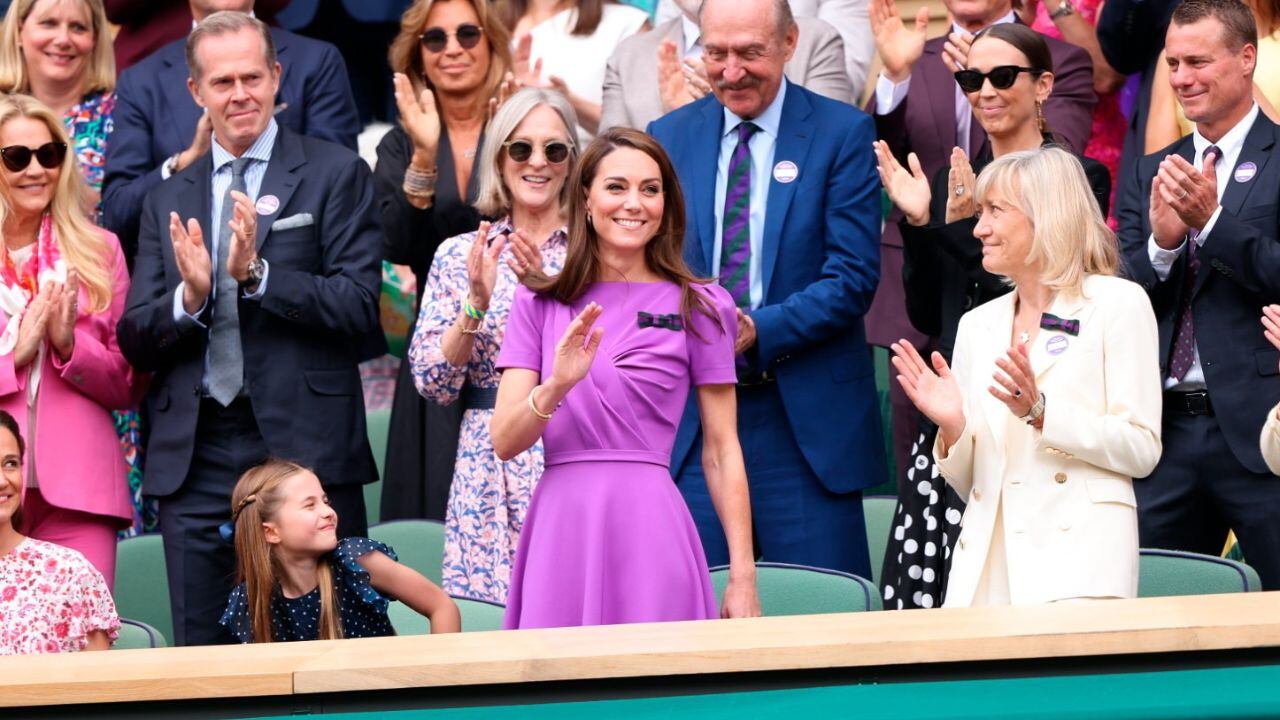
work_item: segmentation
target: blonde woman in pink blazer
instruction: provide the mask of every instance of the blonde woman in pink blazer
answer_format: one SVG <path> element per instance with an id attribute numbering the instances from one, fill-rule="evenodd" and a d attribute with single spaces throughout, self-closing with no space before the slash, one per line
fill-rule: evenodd
<path id="1" fill-rule="evenodd" d="M 0 408 L 15 417 L 30 445 L 23 504 L 23 535 L 79 550 L 112 585 L 114 577 L 116 532 L 131 521 L 131 503 L 125 478 L 125 461 L 110 412 L 128 407 L 134 399 L 134 374 L 117 346 L 115 328 L 124 306 L 129 284 L 127 269 L 116 236 L 91 224 L 86 216 L 86 191 L 61 120 L 35 99 L 17 94 L 0 98 L 0 304 Z"/>

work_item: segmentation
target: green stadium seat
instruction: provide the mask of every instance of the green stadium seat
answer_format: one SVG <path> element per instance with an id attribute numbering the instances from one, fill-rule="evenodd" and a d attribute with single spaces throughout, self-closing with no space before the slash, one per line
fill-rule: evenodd
<path id="1" fill-rule="evenodd" d="M 897 504 L 897 498 L 892 496 L 864 496 L 863 505 L 868 547 L 872 573 L 872 581 L 878 589 L 881 583 L 883 563 Z"/>
<path id="2" fill-rule="evenodd" d="M 377 524 L 380 520 L 381 491 L 390 422 L 391 410 L 387 409 L 367 411 L 366 418 L 368 437 L 378 472 L 378 480 L 363 487 L 366 510 L 367 522 L 370 526 Z"/>
<path id="3" fill-rule="evenodd" d="M 858 576 L 838 571 L 801 565 L 765 562 L 757 562 L 756 566 L 758 591 L 763 615 L 768 617 L 796 615 L 858 612 L 882 609 L 878 588 L 869 581 Z M 711 569 L 711 578 L 718 600 L 722 600 L 725 587 L 728 581 L 728 565 Z"/>
<path id="4" fill-rule="evenodd" d="M 369 530 L 369 537 L 390 546 L 398 556 L 400 562 L 416 570 L 438 585 L 441 584 L 442 573 L 441 569 L 444 545 L 444 524 L 437 521 L 429 520 L 398 520 L 372 525 Z"/>
<path id="5" fill-rule="evenodd" d="M 164 638 L 158 630 L 145 623 L 139 621 L 121 618 L 121 625 L 118 632 L 118 637 L 110 649 L 121 650 L 165 647 L 166 643 Z"/>
<path id="6" fill-rule="evenodd" d="M 1138 597 L 1156 597 L 1247 592 L 1261 591 L 1261 583 L 1255 570 L 1244 563 L 1225 558 L 1180 551 L 1157 549 L 1141 549 Z"/>
<path id="7" fill-rule="evenodd" d="M 122 540 L 117 545 L 117 562 L 114 597 L 119 615 L 144 624 L 159 632 L 165 644 L 170 644 L 174 636 L 163 542 L 160 534 L 148 534 Z"/>
<path id="8" fill-rule="evenodd" d="M 459 609 L 462 621 L 462 631 L 467 632 L 480 632 L 501 630 L 505 609 L 502 605 L 482 600 L 454 596 L 453 598 Z M 397 635 L 414 635 L 427 634 L 429 630 L 429 621 L 400 601 L 393 601 L 387 611 Z"/>

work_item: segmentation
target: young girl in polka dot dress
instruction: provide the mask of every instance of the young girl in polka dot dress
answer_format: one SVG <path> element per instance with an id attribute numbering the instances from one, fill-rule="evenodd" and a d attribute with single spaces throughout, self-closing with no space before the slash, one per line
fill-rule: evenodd
<path id="1" fill-rule="evenodd" d="M 388 603 L 396 598 L 429 619 L 432 633 L 460 631 L 460 615 L 455 603 L 436 585 L 412 569 L 398 563 L 394 551 L 386 545 L 366 538 L 336 539 L 337 518 L 316 475 L 302 466 L 279 460 L 270 460 L 242 475 L 232 494 L 232 506 L 239 584 L 232 592 L 220 623 L 242 643 L 388 636 L 395 634 L 387 614 Z"/>

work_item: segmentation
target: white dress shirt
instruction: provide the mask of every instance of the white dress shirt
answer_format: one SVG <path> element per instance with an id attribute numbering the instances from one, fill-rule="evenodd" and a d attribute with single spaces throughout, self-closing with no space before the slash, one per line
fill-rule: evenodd
<path id="1" fill-rule="evenodd" d="M 1249 113 L 1216 143 L 1211 142 L 1202 136 L 1197 128 L 1192 135 L 1195 152 L 1193 165 L 1202 169 L 1204 151 L 1212 145 L 1216 145 L 1222 154 L 1216 165 L 1217 197 L 1220 203 L 1227 186 L 1231 181 L 1243 144 L 1259 113 L 1259 106 L 1255 103 Z M 1167 279 L 1174 264 L 1186 248 L 1186 239 L 1177 249 L 1167 250 L 1159 247 L 1153 233 L 1148 240 L 1148 251 L 1151 264 L 1156 275 L 1162 282 Z M 1182 390 L 1203 389 L 1206 385 L 1197 344 L 1194 349 L 1193 362 L 1181 381 L 1171 376 L 1165 379 L 1164 388 Z M 1193 239 L 1198 249 L 1204 246 L 1222 210 L 1220 205 L 1214 212 L 1205 226 Z M 1174 330 L 1176 336 L 1177 328 L 1176 324 Z"/>

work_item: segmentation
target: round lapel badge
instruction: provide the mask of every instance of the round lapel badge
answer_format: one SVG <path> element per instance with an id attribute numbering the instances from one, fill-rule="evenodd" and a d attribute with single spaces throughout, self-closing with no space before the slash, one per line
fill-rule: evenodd
<path id="1" fill-rule="evenodd" d="M 258 199 L 255 207 L 258 214 L 264 216 L 273 214 L 278 210 L 280 203 L 278 198 L 274 195 L 269 194 Z"/>
<path id="2" fill-rule="evenodd" d="M 1244 183 L 1249 181 L 1257 174 L 1257 167 L 1255 163 L 1247 161 L 1237 166 L 1234 172 L 1234 178 L 1236 182 Z"/>
<path id="3" fill-rule="evenodd" d="M 1046 345 L 1046 349 L 1048 353 L 1055 356 L 1061 354 L 1067 349 L 1069 342 L 1066 336 L 1062 335 L 1054 335 L 1047 340 Z"/>
<path id="4" fill-rule="evenodd" d="M 798 177 L 798 167 L 793 161 L 785 160 L 777 163 L 773 169 L 773 178 L 780 183 L 787 184 L 792 182 Z"/>

